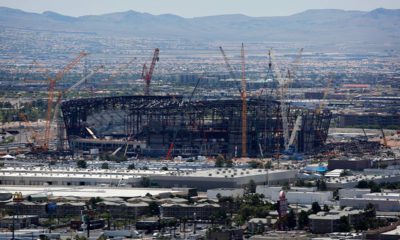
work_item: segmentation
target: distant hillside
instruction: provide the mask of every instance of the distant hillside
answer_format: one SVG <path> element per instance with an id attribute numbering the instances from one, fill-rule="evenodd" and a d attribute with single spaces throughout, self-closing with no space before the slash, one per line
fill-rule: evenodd
<path id="1" fill-rule="evenodd" d="M 132 11 L 89 16 L 75 17 L 64 16 L 53 12 L 45 12 L 41 14 L 30 13 L 8 8 L 0 7 L 0 26 L 38 30 L 52 30 L 78 32 L 89 32 L 104 35 L 113 35 L 141 37 L 173 38 L 252 41 L 283 41 L 304 42 L 310 44 L 318 43 L 329 44 L 351 43 L 355 44 L 362 43 L 387 44 L 393 45 L 400 43 L 400 10 L 377 9 L 369 12 L 334 10 L 309 10 L 301 13 L 283 17 L 250 17 L 243 15 L 226 15 L 192 18 L 183 18 L 172 14 L 154 15 Z"/>

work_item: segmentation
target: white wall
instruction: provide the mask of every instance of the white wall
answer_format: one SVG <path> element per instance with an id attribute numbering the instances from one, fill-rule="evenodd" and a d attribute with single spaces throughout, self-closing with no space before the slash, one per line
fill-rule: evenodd
<path id="1" fill-rule="evenodd" d="M 354 188 L 350 188 L 348 189 L 339 189 L 339 199 L 344 198 L 361 198 L 363 194 L 365 194 L 370 193 L 370 189 L 364 189 Z"/>
<path id="2" fill-rule="evenodd" d="M 283 189 L 280 187 L 269 187 L 265 185 L 258 185 L 256 188 L 256 193 L 264 195 L 266 199 L 269 199 L 273 201 L 277 201 L 279 198 L 279 192 Z"/>
<path id="3" fill-rule="evenodd" d="M 318 192 L 306 192 L 294 191 L 290 191 L 286 193 L 286 197 L 288 201 L 288 203 L 293 204 L 297 204 L 295 203 L 302 204 L 312 204 L 313 202 L 317 202 L 321 205 L 322 205 L 327 202 L 332 200 L 334 194 L 330 191 Z"/>

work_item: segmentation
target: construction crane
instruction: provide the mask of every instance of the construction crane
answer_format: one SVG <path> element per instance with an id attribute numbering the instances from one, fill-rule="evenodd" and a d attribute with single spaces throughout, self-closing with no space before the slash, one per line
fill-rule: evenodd
<path id="1" fill-rule="evenodd" d="M 330 88 L 333 81 L 333 79 L 331 75 L 330 75 L 328 80 L 327 85 L 324 89 L 323 91 L 323 95 L 318 106 L 316 110 L 316 114 L 320 114 L 323 109 L 325 105 L 325 100 L 328 94 Z"/>
<path id="2" fill-rule="evenodd" d="M 284 143 L 284 147 L 287 151 L 289 144 L 288 146 L 289 138 L 288 117 L 288 112 L 287 105 L 285 101 L 287 85 L 287 80 L 282 77 L 279 69 L 272 68 L 272 70 L 277 78 L 277 80 L 279 84 L 277 94 L 280 100 L 280 107 L 282 126 L 282 130 Z M 273 56 L 272 51 L 269 51 L 269 56 L 272 60 Z"/>
<path id="3" fill-rule="evenodd" d="M 293 81 L 293 78 L 297 70 L 298 63 L 300 62 L 302 56 L 303 50 L 303 48 L 301 48 L 298 54 L 287 70 L 287 80 L 284 86 L 283 94 L 286 95 L 285 93 L 289 88 L 290 90 L 290 85 Z M 285 146 L 285 150 L 289 150 L 289 148 L 293 146 L 295 140 L 297 135 L 298 130 L 299 131 L 302 124 L 302 117 L 301 115 L 297 116 L 297 117 L 292 129 L 292 131 L 289 137 L 289 132 L 288 135 L 289 139 L 288 140 L 286 145 Z M 289 129 L 286 130 L 289 131 Z"/>
<path id="4" fill-rule="evenodd" d="M 241 63 L 242 71 L 241 86 L 240 88 L 236 81 L 235 82 L 239 91 L 242 102 L 242 137 L 241 141 L 242 145 L 242 157 L 246 157 L 247 155 L 247 98 L 246 87 L 245 66 L 244 44 L 242 42 L 241 53 Z M 225 64 L 232 79 L 238 79 L 235 74 L 224 51 L 222 47 L 220 46 L 219 48 L 224 60 Z"/>
<path id="5" fill-rule="evenodd" d="M 121 66 L 112 74 L 111 75 L 106 81 L 110 81 L 114 79 L 120 72 L 128 67 L 136 60 L 138 59 L 135 57 L 133 58 L 123 65 Z"/>
<path id="6" fill-rule="evenodd" d="M 167 154 L 165 159 L 168 160 L 170 160 L 172 155 L 172 152 L 174 148 L 176 139 L 178 132 L 179 129 L 177 127 L 174 132 L 173 138 L 171 143 L 168 149 Z M 188 102 L 189 104 L 192 100 L 195 93 L 197 89 L 201 79 L 203 78 L 201 77 L 199 77 L 195 86 L 188 100 Z M 183 106 L 183 104 L 182 104 L 178 106 Z M 203 73 L 204 75 L 204 72 Z"/>
<path id="7" fill-rule="evenodd" d="M 245 59 L 244 44 L 242 43 L 241 51 L 242 69 L 241 91 L 242 107 L 242 157 L 246 157 L 247 155 L 247 97 L 246 86 L 245 65 Z"/>
<path id="8" fill-rule="evenodd" d="M 80 80 L 67 89 L 63 91 L 59 91 L 57 96 L 57 100 L 54 108 L 53 121 L 51 122 L 54 122 L 56 117 L 57 117 L 59 109 L 59 106 L 63 97 L 69 92 L 76 89 L 79 86 L 85 82 L 89 79 L 95 74 L 99 71 L 105 67 L 102 65 L 101 65 L 97 67 L 92 71 Z"/>
<path id="9" fill-rule="evenodd" d="M 84 83 L 89 79 L 95 74 L 99 71 L 105 67 L 102 65 L 101 65 L 97 67 L 92 71 L 80 80 L 67 89 L 63 91 L 59 91 L 57 97 L 56 103 L 54 107 L 53 119 L 52 120 L 50 124 L 50 126 L 55 122 L 59 123 L 61 122 L 57 121 L 59 117 L 59 110 L 62 98 L 69 92 L 75 89 Z M 59 127 L 58 123 L 56 127 Z"/>
<path id="10" fill-rule="evenodd" d="M 81 53 L 65 67 L 60 71 L 56 74 L 55 78 L 51 78 L 51 77 L 48 78 L 49 82 L 48 96 L 48 100 L 47 101 L 48 105 L 46 117 L 46 121 L 44 138 L 44 142 L 42 146 L 43 151 L 47 151 L 49 147 L 49 143 L 51 127 L 51 115 L 52 115 L 54 92 L 56 83 L 63 78 L 64 74 L 74 67 L 83 57 L 87 56 L 87 53 L 83 52 L 79 52 Z"/>
<path id="11" fill-rule="evenodd" d="M 159 48 L 155 48 L 151 64 L 149 70 L 147 68 L 146 64 L 143 65 L 142 74 L 142 78 L 145 82 L 144 94 L 147 96 L 149 95 L 150 91 L 150 85 L 154 69 L 157 61 L 159 61 Z"/>

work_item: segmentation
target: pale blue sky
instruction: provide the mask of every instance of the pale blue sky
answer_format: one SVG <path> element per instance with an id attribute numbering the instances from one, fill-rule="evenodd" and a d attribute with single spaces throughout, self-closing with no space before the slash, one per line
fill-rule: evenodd
<path id="1" fill-rule="evenodd" d="M 283 16 L 301 12 L 308 9 L 334 9 L 357 10 L 368 11 L 377 8 L 395 8 L 400 9 L 400 0 L 0 0 L 0 6 L 16 8 L 31 12 L 42 12 L 48 10 L 71 16 L 79 16 L 93 14 L 99 14 L 123 11 L 132 10 L 154 14 L 161 14 L 170 13 L 185 17 L 191 17 L 239 13 L 251 16 Z"/>

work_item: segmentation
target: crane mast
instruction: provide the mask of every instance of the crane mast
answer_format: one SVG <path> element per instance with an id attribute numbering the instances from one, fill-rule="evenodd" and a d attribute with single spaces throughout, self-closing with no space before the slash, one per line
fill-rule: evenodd
<path id="1" fill-rule="evenodd" d="M 241 91 L 242 105 L 242 157 L 246 157 L 247 155 L 247 97 L 246 86 L 245 65 L 245 61 L 244 44 L 242 43 L 241 51 L 242 69 Z"/>
<path id="2" fill-rule="evenodd" d="M 150 85 L 151 81 L 155 66 L 157 61 L 159 61 L 159 48 L 155 48 L 151 64 L 149 69 L 147 72 L 147 68 L 146 64 L 143 65 L 142 78 L 143 78 L 145 82 L 145 86 L 144 93 L 147 97 L 148 96 L 150 92 Z"/>
<path id="3" fill-rule="evenodd" d="M 242 137 L 241 141 L 242 147 L 242 157 L 246 157 L 247 155 L 247 98 L 246 87 L 245 66 L 244 44 L 242 42 L 241 55 L 241 65 L 242 71 L 241 82 L 241 86 L 238 85 L 236 81 L 235 82 L 239 91 L 242 102 L 242 130 Z M 224 60 L 225 64 L 232 79 L 238 79 L 235 74 L 224 51 L 222 47 L 220 46 L 219 48 Z"/>

